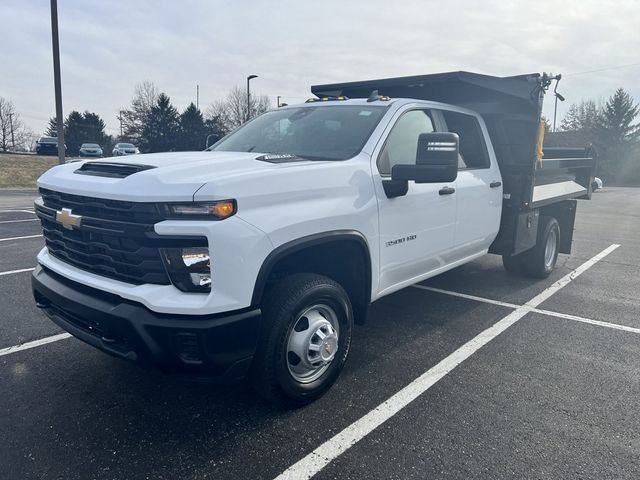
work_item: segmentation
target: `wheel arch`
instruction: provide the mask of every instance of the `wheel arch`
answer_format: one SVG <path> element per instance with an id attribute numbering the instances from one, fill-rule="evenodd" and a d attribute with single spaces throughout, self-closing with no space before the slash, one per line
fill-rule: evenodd
<path id="1" fill-rule="evenodd" d="M 253 291 L 251 305 L 257 307 L 262 303 L 262 299 L 270 284 L 292 273 L 315 273 L 324 275 L 338 282 L 348 293 L 353 306 L 355 323 L 364 324 L 371 299 L 372 277 L 371 257 L 368 242 L 363 234 L 354 230 L 336 230 L 309 235 L 286 243 L 273 250 L 264 261 L 257 276 Z"/>

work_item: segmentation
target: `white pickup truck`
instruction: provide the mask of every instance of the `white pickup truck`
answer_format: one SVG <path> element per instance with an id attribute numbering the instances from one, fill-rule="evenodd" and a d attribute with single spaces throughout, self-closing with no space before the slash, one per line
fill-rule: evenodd
<path id="1" fill-rule="evenodd" d="M 537 277 L 549 276 L 559 253 L 570 253 L 577 197 L 589 197 L 595 160 L 590 151 L 542 151 L 540 124 L 542 100 L 552 78 L 535 74 L 501 78 L 457 72 L 312 87 L 316 97 L 301 105 L 280 108 L 257 117 L 202 152 L 152 154 L 114 160 L 80 162 L 54 167 L 38 180 L 40 196 L 35 205 L 46 239 L 31 281 L 36 302 L 53 321 L 78 338 L 112 355 L 167 370 L 228 379 L 250 378 L 260 394 L 275 402 L 298 405 L 313 401 L 334 383 L 347 359 L 354 323 L 364 324 L 370 304 L 384 296 L 490 253 L 502 254 L 507 271 Z"/>

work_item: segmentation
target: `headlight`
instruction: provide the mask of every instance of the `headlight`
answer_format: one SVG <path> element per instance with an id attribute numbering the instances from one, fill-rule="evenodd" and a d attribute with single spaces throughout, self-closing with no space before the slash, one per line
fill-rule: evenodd
<path id="1" fill-rule="evenodd" d="M 167 271 L 172 282 L 179 290 L 186 292 L 211 292 L 211 265 L 209 251 L 208 247 L 187 247 L 185 248 L 163 248 L 159 250 L 161 254 Z"/>
<path id="2" fill-rule="evenodd" d="M 208 202 L 186 203 L 182 204 L 178 203 L 174 204 L 164 204 L 165 212 L 169 218 L 188 219 L 208 219 L 221 220 L 229 217 L 235 214 L 237 210 L 237 206 L 235 200 L 222 200 L 224 201 Z"/>

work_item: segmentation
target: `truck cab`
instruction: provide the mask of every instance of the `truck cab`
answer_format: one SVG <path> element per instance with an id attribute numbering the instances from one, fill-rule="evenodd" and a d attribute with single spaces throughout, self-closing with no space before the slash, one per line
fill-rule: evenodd
<path id="1" fill-rule="evenodd" d="M 316 97 L 301 105 L 279 108 L 253 119 L 203 152 L 140 155 L 130 159 L 79 162 L 53 168 L 38 180 L 41 196 L 35 203 L 46 241 L 32 279 L 36 303 L 56 323 L 80 339 L 112 355 L 164 370 L 228 379 L 249 378 L 261 396 L 278 403 L 300 405 L 317 399 L 334 383 L 347 358 L 355 323 L 364 325 L 369 305 L 377 299 L 491 252 L 501 254 L 508 272 L 541 277 L 551 274 L 559 252 L 570 252 L 576 198 L 590 194 L 593 157 L 567 159 L 557 154 L 545 171 L 540 161 L 538 127 L 545 80 L 539 76 L 489 82 L 495 92 L 475 95 L 472 87 L 462 97 L 481 107 L 472 108 L 460 101 L 442 102 L 441 93 L 456 89 L 472 77 L 476 84 L 487 77 L 460 73 L 420 77 L 430 93 L 415 89 L 412 78 L 312 87 Z M 504 121 L 518 123 L 520 130 L 506 131 Z M 530 107 L 513 108 L 514 100 Z M 395 90 L 413 95 L 392 96 Z"/>

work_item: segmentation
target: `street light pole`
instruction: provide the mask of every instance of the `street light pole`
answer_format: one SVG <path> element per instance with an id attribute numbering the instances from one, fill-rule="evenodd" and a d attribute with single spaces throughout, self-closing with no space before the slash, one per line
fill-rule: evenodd
<path id="1" fill-rule="evenodd" d="M 251 114 L 250 93 L 250 80 L 259 77 L 256 75 L 249 75 L 247 78 L 247 113 L 246 120 L 247 122 L 251 118 Z"/>
<path id="2" fill-rule="evenodd" d="M 123 135 L 123 130 L 122 117 L 123 111 L 121 110 L 120 109 L 118 117 L 120 126 L 120 139 L 122 139 Z"/>
<path id="3" fill-rule="evenodd" d="M 53 52 L 54 78 L 55 99 L 56 107 L 56 118 L 58 145 L 58 159 L 60 164 L 65 164 L 65 146 L 64 139 L 63 116 L 62 101 L 61 82 L 60 65 L 59 42 L 58 27 L 57 0 L 51 0 L 51 14 L 52 44 Z"/>

